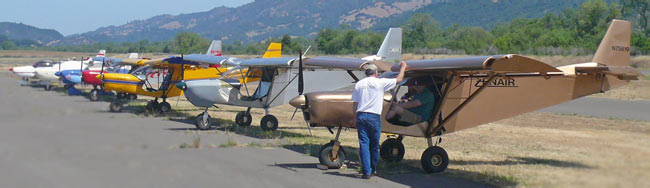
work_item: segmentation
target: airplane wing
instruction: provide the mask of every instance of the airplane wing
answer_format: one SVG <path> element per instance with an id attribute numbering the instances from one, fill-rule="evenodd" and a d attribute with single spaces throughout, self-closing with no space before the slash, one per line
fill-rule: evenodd
<path id="1" fill-rule="evenodd" d="M 375 64 L 379 70 L 384 71 L 389 71 L 394 64 L 390 62 L 380 61 L 369 61 L 361 59 L 347 58 L 323 57 L 313 57 L 315 58 L 310 58 L 304 61 L 305 66 L 314 66 L 328 68 L 334 68 L 348 70 L 364 70 L 365 66 L 369 64 Z"/>
<path id="2" fill-rule="evenodd" d="M 237 64 L 244 67 L 291 67 L 294 61 L 298 60 L 298 58 L 296 57 L 284 57 L 280 58 L 258 58 L 242 60 Z M 304 57 L 303 60 L 305 60 Z"/>
<path id="3" fill-rule="evenodd" d="M 537 72 L 541 73 L 552 72 L 562 72 L 562 71 L 554 67 L 539 61 L 526 57 L 511 54 L 511 55 L 480 56 L 442 59 L 419 60 L 411 61 L 407 61 L 408 69 L 410 71 L 459 71 L 488 71 L 506 73 L 522 73 Z M 393 65 L 391 68 L 392 71 L 399 71 L 399 65 Z"/>
<path id="4" fill-rule="evenodd" d="M 189 62 L 183 64 L 192 64 L 197 65 L 202 63 L 203 64 L 210 64 L 221 65 L 226 64 L 229 59 L 231 59 L 230 57 L 199 54 L 189 54 L 191 55 L 187 55 L 183 56 L 182 61 L 184 62 Z M 182 60 L 178 59 L 173 61 L 170 61 L 170 63 L 180 63 L 181 61 Z M 181 57 L 176 57 L 179 58 Z M 194 63 L 189 63 L 192 62 Z"/>

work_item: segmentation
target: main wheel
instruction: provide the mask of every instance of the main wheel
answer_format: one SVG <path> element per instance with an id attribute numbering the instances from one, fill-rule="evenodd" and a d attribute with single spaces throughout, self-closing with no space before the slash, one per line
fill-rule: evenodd
<path id="1" fill-rule="evenodd" d="M 245 112 L 246 111 L 241 111 L 237 113 L 235 120 L 236 124 L 240 125 L 238 126 L 243 126 L 245 127 L 250 126 L 252 122 L 252 118 L 250 114 Z"/>
<path id="2" fill-rule="evenodd" d="M 89 94 L 88 96 L 91 102 L 92 101 L 98 101 L 99 99 L 99 90 L 95 89 L 92 89 Z"/>
<path id="3" fill-rule="evenodd" d="M 160 112 L 165 113 L 167 113 L 171 111 L 171 106 L 168 102 L 164 101 L 165 102 L 160 103 L 158 107 L 159 107 Z"/>
<path id="4" fill-rule="evenodd" d="M 404 146 L 402 142 L 397 139 L 393 138 L 389 138 L 382 143 L 380 147 L 380 156 L 384 161 L 391 162 L 398 162 L 402 160 L 404 156 L 405 152 Z"/>
<path id="5" fill-rule="evenodd" d="M 273 131 L 277 129 L 278 127 L 278 121 L 276 117 L 272 115 L 266 115 L 261 119 L 261 123 L 260 125 L 262 130 L 267 131 Z"/>
<path id="6" fill-rule="evenodd" d="M 121 112 L 123 107 L 123 104 L 121 102 L 117 101 L 113 101 L 112 103 L 111 101 L 109 108 L 110 106 L 110 111 L 113 112 Z"/>
<path id="7" fill-rule="evenodd" d="M 329 143 L 324 145 L 320 148 L 319 155 L 318 154 L 320 164 L 321 164 L 328 167 L 329 168 L 341 168 L 345 160 L 345 152 L 342 146 L 340 147 L 339 148 L 337 157 L 334 157 L 332 152 L 334 144 L 335 143 L 331 142 Z"/>
<path id="8" fill-rule="evenodd" d="M 421 160 L 421 164 L 423 169 L 428 173 L 438 173 L 443 171 L 447 168 L 449 161 L 449 160 L 448 156 L 446 152 L 443 148 L 437 146 L 434 146 L 427 148 L 422 155 Z"/>
<path id="9" fill-rule="evenodd" d="M 152 100 L 148 102 L 145 107 L 146 113 L 153 114 L 157 113 L 158 111 L 159 113 L 159 103 L 157 101 L 153 100 Z"/>
<path id="10" fill-rule="evenodd" d="M 205 112 L 200 114 L 195 117 L 195 125 L 197 129 L 202 130 L 207 130 L 211 128 L 210 125 L 210 121 L 211 117 L 208 115 L 208 117 L 204 122 L 203 117 L 204 113 L 207 113 Z"/>

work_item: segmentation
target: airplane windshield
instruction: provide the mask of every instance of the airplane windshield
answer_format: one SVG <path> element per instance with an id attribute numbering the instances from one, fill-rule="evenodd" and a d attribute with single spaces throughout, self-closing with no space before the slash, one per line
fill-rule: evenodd
<path id="1" fill-rule="evenodd" d="M 147 73 L 150 72 L 151 68 L 151 66 L 143 66 L 131 72 L 133 73 L 130 73 L 136 77 L 141 80 L 145 80 L 147 76 Z"/>
<path id="2" fill-rule="evenodd" d="M 34 68 L 41 67 L 51 67 L 54 63 L 52 61 L 48 60 L 44 60 L 36 62 L 33 66 Z"/>

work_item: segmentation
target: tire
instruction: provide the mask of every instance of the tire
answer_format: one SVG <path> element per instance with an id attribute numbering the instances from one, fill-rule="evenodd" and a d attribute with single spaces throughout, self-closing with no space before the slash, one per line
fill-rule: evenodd
<path id="1" fill-rule="evenodd" d="M 330 141 L 330 143 L 324 145 L 320 148 L 318 156 L 320 164 L 321 164 L 330 168 L 336 169 L 341 168 L 345 160 L 345 152 L 343 148 L 344 147 L 340 147 L 338 152 L 338 156 L 336 159 L 332 159 L 332 151 L 334 143 Z"/>
<path id="2" fill-rule="evenodd" d="M 210 123 L 211 117 L 208 115 L 207 121 L 204 122 L 203 120 L 203 116 L 205 112 L 200 114 L 195 117 L 195 125 L 197 129 L 202 130 L 209 130 L 211 128 Z"/>
<path id="3" fill-rule="evenodd" d="M 261 123 L 260 125 L 262 130 L 267 131 L 275 131 L 278 127 L 278 121 L 276 117 L 272 115 L 266 115 L 261 119 Z"/>
<path id="4" fill-rule="evenodd" d="M 89 94 L 88 96 L 91 102 L 92 101 L 98 101 L 99 99 L 99 91 L 96 89 L 92 89 Z"/>
<path id="5" fill-rule="evenodd" d="M 403 158 L 405 153 L 405 149 L 403 143 L 397 139 L 393 138 L 389 138 L 382 143 L 380 147 L 380 156 L 382 160 L 389 162 L 400 162 Z"/>
<path id="6" fill-rule="evenodd" d="M 250 114 L 249 114 L 244 111 L 239 111 L 236 116 L 235 121 L 237 125 L 245 127 L 250 126 L 252 122 L 252 118 Z"/>
<path id="7" fill-rule="evenodd" d="M 167 102 L 166 101 L 161 103 L 158 106 L 159 111 L 162 113 L 167 113 L 171 111 L 172 110 L 171 105 Z"/>
<path id="8" fill-rule="evenodd" d="M 150 101 L 146 104 L 145 109 L 146 113 L 153 114 L 157 113 L 158 111 L 159 113 L 159 103 L 157 101 L 153 100 Z"/>
<path id="9" fill-rule="evenodd" d="M 111 102 L 109 107 L 111 112 L 121 112 L 123 107 L 123 104 L 121 102 L 117 101 L 112 101 L 114 102 Z"/>
<path id="10" fill-rule="evenodd" d="M 425 172 L 430 173 L 439 173 L 444 171 L 447 167 L 448 166 L 449 160 L 448 156 L 446 152 L 443 148 L 437 146 L 434 146 L 427 148 L 422 155 L 421 160 L 421 165 Z"/>

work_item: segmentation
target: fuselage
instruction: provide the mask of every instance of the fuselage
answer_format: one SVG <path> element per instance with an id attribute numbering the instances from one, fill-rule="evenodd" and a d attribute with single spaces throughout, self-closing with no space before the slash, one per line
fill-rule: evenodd
<path id="1" fill-rule="evenodd" d="M 57 72 L 71 70 L 69 71 L 75 70 L 80 71 L 84 69 L 88 66 L 89 61 L 63 61 L 63 62 L 55 64 L 51 66 L 45 67 L 38 67 L 35 69 L 36 75 L 40 80 L 45 81 L 51 81 L 49 82 L 57 81 L 60 77 L 56 75 Z"/>

